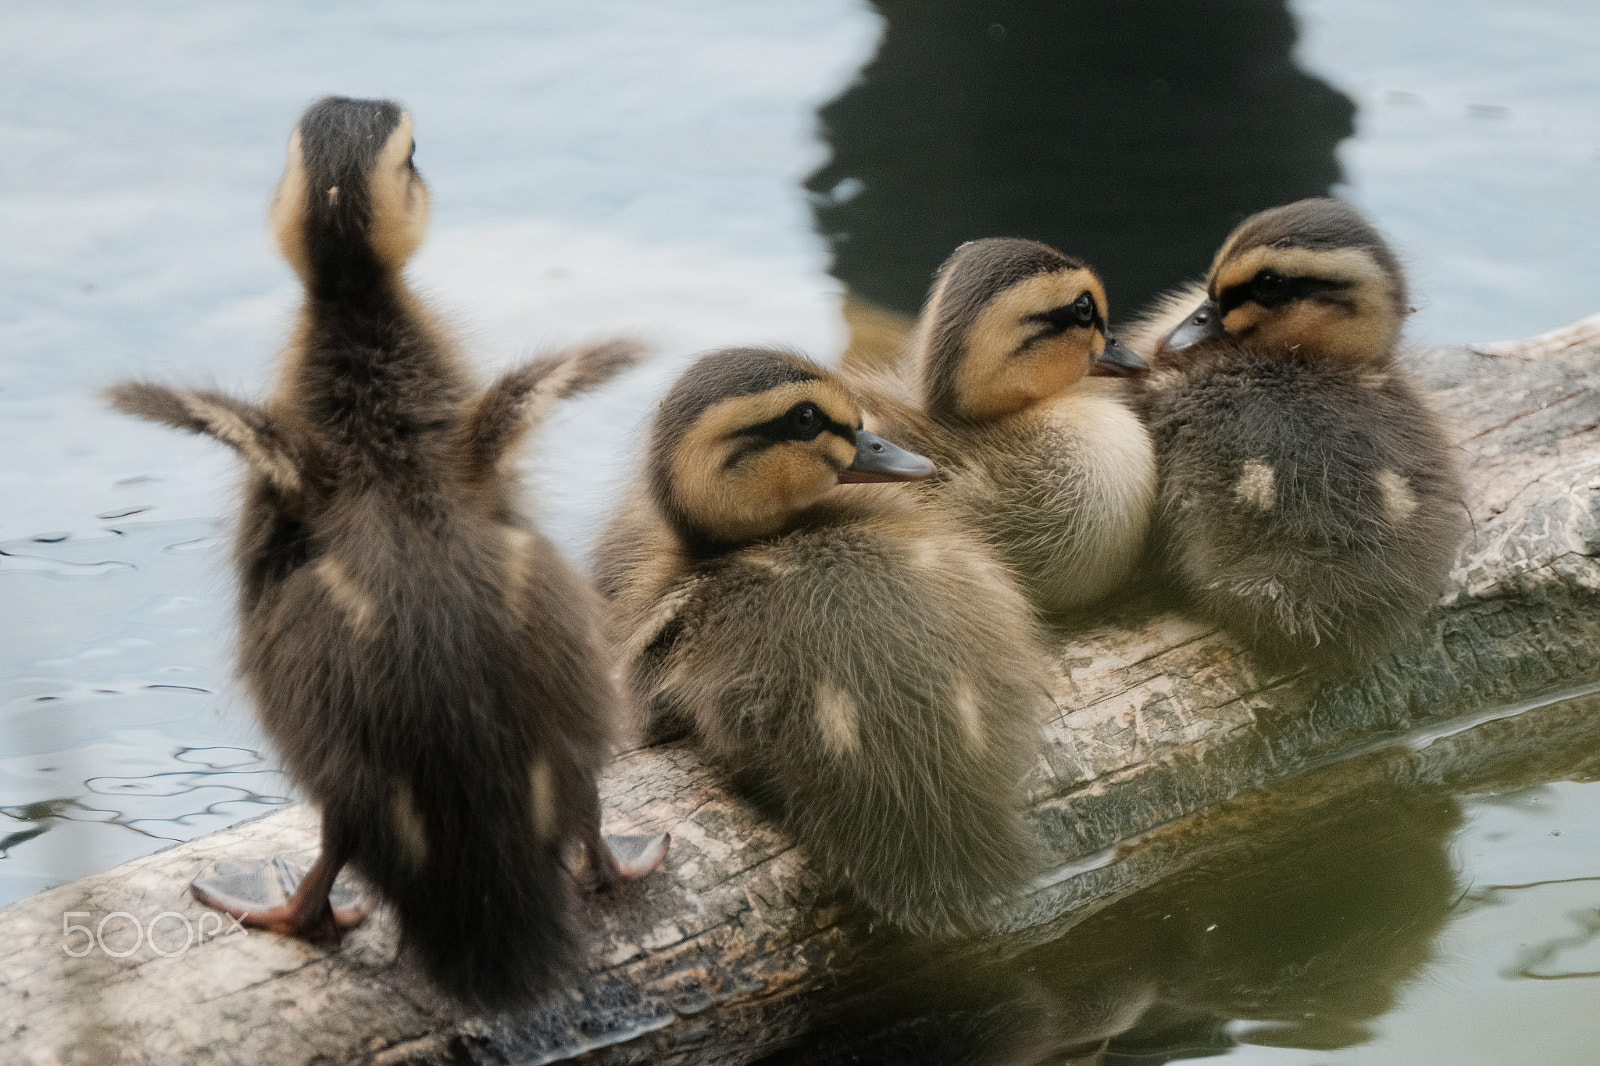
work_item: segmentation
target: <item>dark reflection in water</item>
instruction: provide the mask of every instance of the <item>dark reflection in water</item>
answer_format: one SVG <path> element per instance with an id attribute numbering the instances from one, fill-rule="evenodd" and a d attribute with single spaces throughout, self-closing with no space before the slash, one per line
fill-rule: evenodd
<path id="1" fill-rule="evenodd" d="M 1055 0 L 871 0 L 888 22 L 881 48 L 855 85 L 819 112 L 834 158 L 809 178 L 818 229 L 833 246 L 833 272 L 857 297 L 906 314 L 916 313 L 936 266 L 962 241 L 988 236 L 1023 236 L 1045 241 L 1094 264 L 1106 278 L 1115 312 L 1127 316 L 1160 291 L 1203 273 L 1216 247 L 1238 220 L 1258 209 L 1327 192 L 1340 177 L 1334 147 L 1353 132 L 1354 104 L 1338 91 L 1294 66 L 1291 55 L 1297 31 L 1283 0 L 1083 2 Z"/>
<path id="2" fill-rule="evenodd" d="M 1433 943 L 1461 895 L 1450 857 L 1450 839 L 1462 821 L 1459 802 L 1449 795 L 1389 784 L 1279 821 L 1259 818 L 1252 831 L 1211 849 L 1185 872 L 1097 911 L 1056 940 L 997 962 L 990 954 L 964 958 L 917 944 L 883 944 L 860 970 L 823 994 L 822 1022 L 805 1042 L 768 1060 L 773 1064 L 877 1062 L 933 1066 L 950 1063 L 1159 1063 L 1223 1053 L 1237 1043 L 1225 1027 L 1240 1017 L 1266 1024 L 1249 1035 L 1254 1044 L 1320 1049 L 1349 1047 L 1369 1039 L 1368 1024 L 1392 1008 L 1399 990 L 1430 958 Z"/>

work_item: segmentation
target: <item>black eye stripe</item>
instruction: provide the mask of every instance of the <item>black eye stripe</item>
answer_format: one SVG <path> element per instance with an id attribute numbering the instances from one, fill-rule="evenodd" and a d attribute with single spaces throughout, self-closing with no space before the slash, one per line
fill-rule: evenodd
<path id="1" fill-rule="evenodd" d="M 816 405 L 812 405 L 818 417 L 817 432 L 808 437 L 800 438 L 796 436 L 791 421 L 793 407 L 773 419 L 738 430 L 737 436 L 756 438 L 760 443 L 752 444 L 752 450 L 784 441 L 800 439 L 812 439 L 824 432 L 833 433 L 851 445 L 855 445 L 855 428 L 832 419 Z"/>
<path id="2" fill-rule="evenodd" d="M 1226 288 L 1218 295 L 1217 300 L 1222 316 L 1247 302 L 1254 301 L 1265 307 L 1277 307 L 1289 302 L 1305 299 L 1314 299 L 1327 294 L 1343 292 L 1353 287 L 1354 282 L 1308 276 L 1283 275 L 1283 286 L 1269 298 L 1263 298 L 1254 291 L 1260 275 Z"/>
<path id="3" fill-rule="evenodd" d="M 1107 326 L 1098 301 L 1086 290 L 1072 300 L 1046 311 L 1027 315 L 1022 321 L 1042 323 L 1043 328 L 1017 351 L 1023 351 L 1039 340 L 1064 333 L 1067 329 L 1082 328 L 1096 328 L 1103 332 Z M 1077 309 L 1078 302 L 1087 296 L 1093 312 L 1087 321 L 1080 320 Z"/>

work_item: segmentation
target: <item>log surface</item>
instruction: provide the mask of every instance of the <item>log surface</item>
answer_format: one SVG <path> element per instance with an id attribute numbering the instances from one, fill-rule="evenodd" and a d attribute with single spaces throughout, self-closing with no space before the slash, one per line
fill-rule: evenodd
<path id="1" fill-rule="evenodd" d="M 173 955 L 185 936 L 178 917 L 163 919 L 158 953 L 146 942 L 119 958 L 96 949 L 79 959 L 66 954 L 63 920 L 92 926 L 120 911 L 144 923 L 168 911 L 200 928 L 204 912 L 186 893 L 189 880 L 210 862 L 314 849 L 315 814 L 299 805 L 41 894 L 0 911 L 7 936 L 0 954 L 0 1061 L 25 1063 L 378 1064 L 544 1063 L 588 1053 L 597 1062 L 739 1063 L 798 1032 L 805 1021 L 802 993 L 851 956 L 851 939 L 790 841 L 726 790 L 682 742 L 628 752 L 610 768 L 602 785 L 609 832 L 673 832 L 668 871 L 593 906 L 592 974 L 560 1002 L 534 1012 L 493 1019 L 460 1017 L 394 961 L 394 930 L 381 914 L 332 950 L 262 934 L 213 935 Z M 1515 344 L 1415 349 L 1408 358 L 1457 432 L 1473 528 L 1457 560 L 1452 586 L 1423 641 L 1357 677 L 1334 683 L 1266 672 L 1229 638 L 1145 596 L 1061 638 L 1054 715 L 1031 786 L 1031 815 L 1061 864 L 1006 921 L 1010 932 L 1045 929 L 1147 877 L 1149 864 L 1109 862 L 1115 844 L 1383 738 L 1466 715 L 1485 714 L 1600 680 L 1600 315 L 1557 332 Z M 129 919 L 106 923 L 105 943 L 118 952 L 134 943 Z"/>

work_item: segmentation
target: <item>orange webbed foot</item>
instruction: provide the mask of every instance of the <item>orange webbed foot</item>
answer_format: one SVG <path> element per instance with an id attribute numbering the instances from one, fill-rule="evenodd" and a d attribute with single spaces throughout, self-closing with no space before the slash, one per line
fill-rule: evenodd
<path id="1" fill-rule="evenodd" d="M 309 869 L 289 857 L 279 856 L 269 860 L 218 862 L 192 881 L 190 894 L 202 904 L 234 917 L 245 927 L 295 937 L 315 943 L 338 943 L 346 932 L 358 926 L 372 910 L 369 901 L 353 886 L 333 880 L 338 869 L 329 870 L 321 856 Z"/>

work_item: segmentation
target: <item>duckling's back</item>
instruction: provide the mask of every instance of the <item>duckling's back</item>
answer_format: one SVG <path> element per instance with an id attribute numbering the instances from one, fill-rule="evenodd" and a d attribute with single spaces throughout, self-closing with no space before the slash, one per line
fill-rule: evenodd
<path id="1" fill-rule="evenodd" d="M 1160 463 L 1159 537 L 1173 574 L 1207 613 L 1240 631 L 1257 649 L 1284 666 L 1305 660 L 1331 665 L 1360 665 L 1409 635 L 1443 591 L 1455 550 L 1466 525 L 1461 492 L 1444 434 L 1402 370 L 1388 359 L 1357 367 L 1316 358 L 1256 350 L 1233 342 L 1216 342 L 1180 353 L 1175 368 L 1158 371 L 1150 383 L 1146 408 Z"/>
<path id="2" fill-rule="evenodd" d="M 313 555 L 246 608 L 241 627 L 241 665 L 270 734 L 292 776 L 347 838 L 351 864 L 398 909 L 403 942 L 441 987 L 469 1003 L 497 1005 L 541 994 L 576 957 L 563 852 L 595 817 L 593 780 L 603 763 L 616 710 L 586 588 L 533 529 L 485 514 L 482 503 L 435 492 L 398 497 L 384 488 L 335 495 L 335 506 L 312 528 Z"/>
<path id="3" fill-rule="evenodd" d="M 577 959 L 565 852 L 579 842 L 599 845 L 596 776 L 607 752 L 618 705 L 592 594 L 515 508 L 511 449 L 549 399 L 596 383 L 638 356 L 633 346 L 599 346 L 517 368 L 480 394 L 472 390 L 446 337 L 405 286 L 400 270 L 420 240 L 429 208 L 426 187 L 412 164 L 411 119 L 393 103 L 329 98 L 309 107 L 296 129 L 272 214 L 279 244 L 305 284 L 305 302 L 270 401 L 258 406 L 215 393 L 136 383 L 113 389 L 113 402 L 132 413 L 214 437 L 238 450 L 250 468 L 236 546 L 240 583 L 240 667 L 291 776 L 322 810 L 324 858 L 334 871 L 349 861 L 398 912 L 402 946 L 445 992 L 473 1007 L 506 1007 L 544 996 Z"/>
<path id="4" fill-rule="evenodd" d="M 1036 844 L 1019 816 L 1018 782 L 1027 771 L 1047 699 L 1038 640 L 1025 602 L 982 544 L 897 489 L 850 487 L 836 505 L 820 504 L 797 530 L 690 568 L 633 601 L 672 607 L 654 620 L 653 647 L 634 658 L 633 684 L 661 715 L 678 716 L 761 804 L 791 829 L 830 883 L 841 885 L 876 913 L 907 929 L 931 934 L 980 928 L 995 914 L 997 899 L 1016 891 L 1037 866 Z"/>

